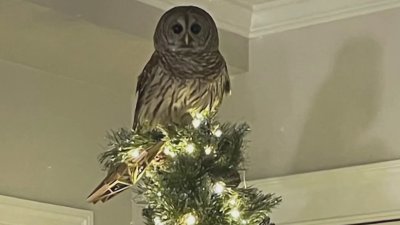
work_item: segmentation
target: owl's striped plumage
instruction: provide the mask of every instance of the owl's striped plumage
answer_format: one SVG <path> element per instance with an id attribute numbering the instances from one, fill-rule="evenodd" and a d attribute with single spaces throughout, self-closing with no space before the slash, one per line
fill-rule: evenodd
<path id="1" fill-rule="evenodd" d="M 169 124 L 181 125 L 190 122 L 193 115 L 200 113 L 215 114 L 225 94 L 230 92 L 230 83 L 225 61 L 218 48 L 219 43 L 216 25 L 210 15 L 202 9 L 191 6 L 180 6 L 167 11 L 161 18 L 157 26 L 154 36 L 155 51 L 139 77 L 136 90 L 138 95 L 134 118 L 133 128 L 134 132 L 151 129 L 158 125 L 165 126 Z M 160 153 L 164 143 L 160 142 L 155 145 L 142 151 L 138 157 L 130 159 L 120 165 L 115 171 L 111 171 L 103 181 L 92 193 L 87 200 L 91 202 L 106 201 L 139 180 L 146 168 Z"/>
<path id="2" fill-rule="evenodd" d="M 139 77 L 137 87 L 138 98 L 135 112 L 133 128 L 153 127 L 157 125 L 180 124 L 187 122 L 188 115 L 207 111 L 214 114 L 222 101 L 224 95 L 230 91 L 230 83 L 225 61 L 218 49 L 218 33 L 214 22 L 209 14 L 199 8 L 191 6 L 183 6 L 174 8 L 163 15 L 157 27 L 154 37 L 155 51 Z M 200 26 L 200 32 L 194 34 L 194 26 Z M 182 28 L 179 33 L 174 30 L 178 26 Z"/>
<path id="3" fill-rule="evenodd" d="M 135 112 L 134 124 L 134 128 L 141 125 L 149 127 L 153 127 L 156 125 L 166 125 L 170 123 L 179 124 L 187 122 L 185 117 L 206 111 L 211 113 L 215 113 L 223 98 L 224 94 L 230 91 L 229 77 L 227 71 L 225 62 L 220 52 L 203 53 L 190 57 L 173 54 L 155 52 L 139 78 L 137 87 L 138 99 Z"/>

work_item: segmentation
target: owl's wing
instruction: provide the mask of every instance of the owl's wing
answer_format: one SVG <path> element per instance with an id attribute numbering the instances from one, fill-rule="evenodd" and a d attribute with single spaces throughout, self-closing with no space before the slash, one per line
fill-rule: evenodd
<path id="1" fill-rule="evenodd" d="M 145 99 L 144 98 L 144 93 L 147 89 L 151 82 L 154 78 L 154 75 L 159 68 L 159 57 L 157 53 L 155 51 L 141 73 L 138 78 L 137 86 L 136 87 L 137 101 L 135 111 L 133 126 L 132 129 L 137 129 L 140 124 L 139 123 L 139 112 L 141 111 L 144 104 Z"/>
<path id="2" fill-rule="evenodd" d="M 228 70 L 226 64 L 225 64 L 224 68 L 223 75 L 225 79 L 224 80 L 223 88 L 224 92 L 224 94 L 228 94 L 228 96 L 231 92 L 231 86 Z"/>

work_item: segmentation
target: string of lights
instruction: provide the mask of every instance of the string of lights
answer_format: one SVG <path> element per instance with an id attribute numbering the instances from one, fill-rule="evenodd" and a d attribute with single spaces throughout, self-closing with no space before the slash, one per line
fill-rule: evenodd
<path id="1" fill-rule="evenodd" d="M 266 225 L 270 224 L 269 214 L 272 208 L 279 204 L 282 199 L 272 194 L 265 194 L 253 187 L 242 187 L 239 171 L 243 170 L 244 152 L 246 148 L 245 136 L 249 131 L 249 126 L 245 124 L 221 124 L 213 118 L 197 115 L 190 125 L 182 127 L 172 126 L 160 128 L 144 133 L 137 133 L 127 130 L 122 130 L 109 134 L 110 149 L 101 155 L 100 160 L 109 171 L 123 163 L 131 166 L 145 156 L 148 148 L 157 143 L 162 143 L 158 154 L 150 164 L 142 168 L 143 175 L 134 190 L 145 199 L 146 205 L 142 211 L 147 225 L 241 225 L 245 224 L 258 225 Z"/>

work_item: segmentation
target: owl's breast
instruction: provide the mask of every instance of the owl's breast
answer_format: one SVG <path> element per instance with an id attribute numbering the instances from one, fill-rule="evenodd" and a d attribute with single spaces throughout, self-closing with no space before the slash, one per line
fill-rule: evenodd
<path id="1" fill-rule="evenodd" d="M 179 94 L 177 99 L 172 98 L 172 100 L 175 104 L 175 106 L 178 110 L 180 112 L 178 117 L 183 115 L 189 113 L 193 116 L 198 113 L 215 114 L 223 99 L 224 95 L 224 84 L 229 77 L 225 74 L 221 73 L 216 75 L 214 79 L 204 79 L 200 78 L 192 79 L 185 80 L 185 85 L 183 85 L 179 88 Z"/>
<path id="2" fill-rule="evenodd" d="M 161 124 L 163 125 L 171 123 L 180 124 L 187 122 L 187 118 L 188 114 L 193 115 L 197 113 L 202 113 L 206 111 L 214 114 L 223 99 L 223 76 L 217 76 L 214 80 L 197 78 L 191 79 L 183 79 L 179 77 L 169 76 L 160 76 L 151 82 L 149 91 L 145 93 L 148 104 L 144 104 L 139 116 L 140 121 L 148 121 L 153 126 L 157 124 Z"/>

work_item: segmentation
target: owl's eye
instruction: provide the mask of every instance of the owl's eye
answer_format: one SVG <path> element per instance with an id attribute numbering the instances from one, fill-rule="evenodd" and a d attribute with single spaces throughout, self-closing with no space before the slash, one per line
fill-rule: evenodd
<path id="1" fill-rule="evenodd" d="M 175 34 L 180 34 L 183 30 L 183 26 L 180 24 L 176 24 L 172 26 L 172 29 Z"/>
<path id="2" fill-rule="evenodd" d="M 201 32 L 202 28 L 199 24 L 195 23 L 191 26 L 191 27 L 190 29 L 193 34 L 199 34 Z"/>

